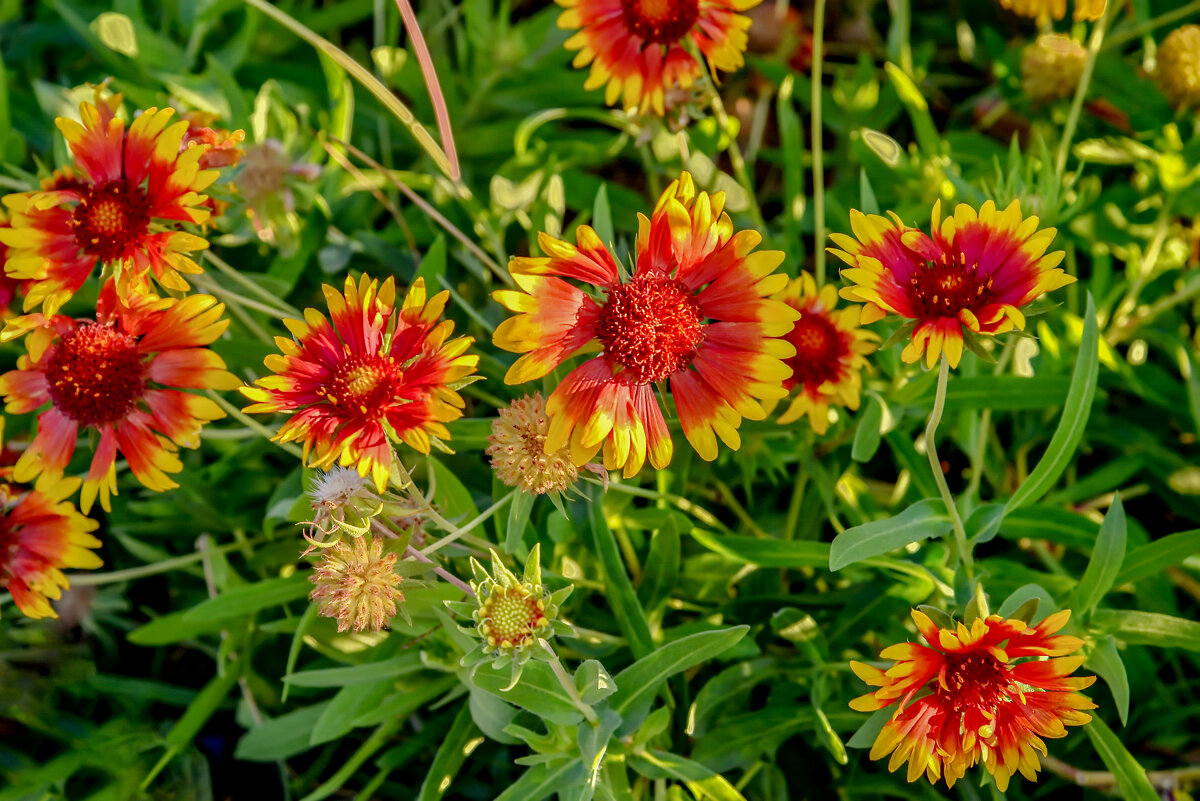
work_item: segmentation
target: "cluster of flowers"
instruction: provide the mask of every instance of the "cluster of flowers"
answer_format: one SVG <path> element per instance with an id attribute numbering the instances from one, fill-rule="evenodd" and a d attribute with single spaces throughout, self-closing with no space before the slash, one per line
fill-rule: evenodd
<path id="1" fill-rule="evenodd" d="M 380 629 L 401 612 L 403 571 L 394 542 L 407 547 L 418 527 L 396 522 L 421 511 L 394 493 L 412 490 L 394 447 L 402 443 L 422 453 L 444 447 L 478 363 L 470 337 L 453 338 L 453 323 L 441 318 L 450 293 L 429 294 L 419 278 L 400 300 L 393 279 L 347 278 L 342 289 L 324 287 L 328 315 L 310 307 L 265 362 L 270 374 L 244 387 L 208 347 L 224 331 L 223 307 L 208 295 L 185 295 L 205 239 L 180 227 L 205 224 L 214 205 L 202 193 L 218 175 L 204 160 L 235 146 L 237 137 L 194 133 L 168 109 L 144 111 L 126 130 L 116 97 L 81 108 L 83 123 L 58 120 L 77 162 L 34 191 L 5 198 L 13 219 L 1 232 L 7 276 L 21 284 L 27 315 L 10 320 L 0 338 L 26 337 L 28 354 L 0 382 L 10 413 L 40 412 L 36 436 L 11 470 L 14 481 L 38 480 L 32 491 L 6 489 L 0 548 L 19 555 L 0 561 L 0 579 L 28 615 L 47 615 L 64 582 L 61 567 L 95 567 L 93 524 L 64 500 L 79 487 L 85 513 L 97 498 L 106 509 L 116 489 L 116 457 L 123 454 L 135 478 L 153 491 L 172 488 L 178 447 L 195 447 L 202 424 L 224 415 L 214 401 L 186 390 L 240 389 L 251 401 L 246 412 L 290 414 L 275 439 L 302 444 L 304 462 L 327 472 L 313 492 L 321 560 L 312 597 L 341 630 Z M 591 228 L 579 226 L 573 244 L 542 234 L 539 257 L 514 258 L 508 266 L 515 286 L 493 294 L 513 315 L 495 330 L 494 344 L 519 355 L 504 378 L 510 385 L 543 379 L 577 354 L 594 353 L 560 380 L 548 397 L 529 395 L 499 412 L 487 450 L 502 481 L 530 494 L 564 493 L 584 467 L 632 476 L 669 465 L 675 447 L 662 405 L 669 397 L 685 439 L 705 461 L 740 446 L 741 421 L 766 419 L 788 397 L 779 422 L 807 419 L 815 434 L 825 434 L 835 407 L 857 408 L 866 361 L 879 337 L 861 327 L 893 314 L 905 319 L 903 360 L 955 367 L 976 338 L 1024 328 L 1024 305 L 1074 280 L 1059 268 L 1062 252 L 1046 253 L 1056 234 L 1013 205 L 957 206 L 946 219 L 936 203 L 928 233 L 888 217 L 851 212 L 852 235 L 834 233 L 831 252 L 847 263 L 840 310 L 836 288 L 776 272 L 785 254 L 759 249 L 760 233 L 734 230 L 722 193 L 701 192 L 685 171 L 639 219 L 631 272 Z M 1014 771 L 1033 777 L 1044 742 L 1087 720 L 1088 701 L 1073 693 L 1091 680 L 1067 677 L 1080 663 L 1076 638 L 1056 636 L 1067 616 L 1054 615 L 1037 625 L 994 617 L 940 627 L 916 613 L 917 628 L 930 646 L 906 644 L 883 651 L 898 664 L 888 671 L 857 664 L 858 675 L 880 689 L 854 703 L 863 710 L 899 704 L 871 755 L 909 764 L 909 777 L 953 782 L 981 761 L 1003 789 Z M 591 64 L 590 87 L 607 86 L 607 101 L 662 114 L 672 88 L 687 89 L 705 73 L 686 46 L 693 43 L 715 71 L 740 67 L 752 0 L 560 0 L 578 65 Z M 566 629 L 554 616 L 566 593 L 550 594 L 542 584 L 536 549 L 521 580 L 495 559 L 492 575 L 475 563 L 474 603 L 457 610 L 474 618 L 479 658 L 513 662 L 515 674 L 547 636 Z M 95 320 L 74 320 L 57 311 L 103 265 Z M 100 435 L 83 481 L 63 477 L 82 427 Z M 1062 18 L 1066 1 L 1001 0 L 1019 13 Z M 1095 19 L 1103 2 L 1078 0 L 1076 17 Z"/>
<path id="2" fill-rule="evenodd" d="M 10 414 L 38 412 L 36 436 L 3 472 L 4 515 L 0 522 L 0 586 L 10 589 L 19 610 L 32 617 L 54 616 L 47 599 L 57 599 L 67 584 L 62 567 L 97 568 L 95 525 L 66 500 L 79 490 L 79 508 L 86 514 L 98 497 L 106 511 L 116 490 L 116 457 L 123 456 L 136 480 L 158 492 L 176 486 L 168 475 L 182 469 L 177 447 L 196 447 L 201 426 L 225 415 L 214 401 L 187 390 L 231 389 L 241 383 L 208 347 L 226 329 L 222 305 L 209 295 L 184 295 L 190 287 L 182 275 L 202 272 L 192 255 L 209 245 L 199 232 L 216 205 L 204 192 L 220 175 L 216 167 L 236 161 L 241 133 L 217 132 L 194 119 L 173 121 L 174 109 L 146 109 L 127 126 L 119 115 L 121 96 L 102 97 L 102 87 L 93 102 L 80 105 L 81 122 L 62 118 L 56 121 L 74 156 L 73 164 L 50 175 L 37 190 L 5 196 L 0 226 L 0 265 L 5 277 L 3 299 L 7 304 L 23 294 L 25 315 L 8 317 L 0 341 L 24 337 L 26 351 L 15 369 L 0 376 L 0 393 Z M 75 319 L 58 312 L 99 268 L 102 284 L 93 319 Z M 97 433 L 91 464 L 82 480 L 64 477 L 82 431 Z"/>

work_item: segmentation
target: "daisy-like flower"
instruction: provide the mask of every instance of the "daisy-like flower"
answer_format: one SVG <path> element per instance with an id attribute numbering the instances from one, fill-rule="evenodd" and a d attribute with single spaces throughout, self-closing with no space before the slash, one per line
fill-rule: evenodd
<path id="1" fill-rule="evenodd" d="M 792 373 L 783 360 L 795 355 L 795 349 L 783 339 L 800 313 L 783 302 L 768 298 L 786 286 L 787 276 L 772 273 L 784 257 L 779 251 L 752 252 L 762 239 L 755 231 L 734 232 L 729 216 L 723 212 L 724 194 L 697 193 L 690 175 L 685 172 L 662 193 L 650 220 L 640 215 L 635 274 L 623 283 L 615 260 L 590 226 L 579 226 L 576 247 L 543 234 L 538 241 L 547 258 L 514 258 L 508 266 L 520 290 L 498 290 L 492 297 L 517 314 L 499 325 L 493 338 L 497 347 L 522 354 L 507 372 L 506 383 L 516 384 L 542 377 L 586 346 L 598 346 L 600 355 L 583 363 L 561 382 L 546 402 L 550 423 L 544 448 L 550 454 L 568 445 L 575 465 L 586 465 L 603 445 L 605 466 L 632 478 L 647 460 L 657 469 L 668 465 L 674 448 L 653 387 L 668 380 L 684 435 L 704 460 L 716 459 L 718 436 L 730 449 L 740 447 L 740 419 L 764 419 L 762 401 L 786 396 L 782 383 Z M 602 294 L 596 298 L 564 279 L 573 279 Z"/>
<path id="2" fill-rule="evenodd" d="M 1018 15 L 1044 22 L 1050 19 L 1061 20 L 1066 14 L 1067 0 L 1000 0 L 1000 5 Z M 1104 15 L 1107 0 L 1075 0 L 1073 4 L 1073 16 L 1075 21 L 1096 20 Z"/>
<path id="3" fill-rule="evenodd" d="M 850 667 L 865 683 L 880 688 L 851 702 L 852 709 L 872 712 L 897 703 L 896 713 L 879 733 L 869 755 L 872 760 L 889 756 L 889 772 L 908 762 L 907 779 L 912 783 L 924 773 L 932 784 L 943 776 L 950 787 L 964 776 L 966 769 L 981 762 L 991 775 L 1002 793 L 1016 771 L 1034 782 L 1040 765 L 1037 753 L 1048 754 L 1043 738 L 1065 737 L 1067 725 L 1083 725 L 1092 718 L 1083 711 L 1095 705 L 1075 691 L 1091 686 L 1096 677 L 1070 677 L 1085 659 L 1075 654 L 1083 644 L 1079 638 L 1056 634 L 1070 618 L 1069 609 L 1052 614 L 1036 626 L 994 615 L 942 629 L 918 609 L 911 614 L 926 644 L 904 643 L 888 647 L 879 655 L 896 663 L 886 671 L 854 661 Z"/>
<path id="4" fill-rule="evenodd" d="M 10 592 L 18 609 L 29 618 L 57 617 L 49 600 L 57 600 L 69 585 L 62 568 L 93 569 L 101 566 L 102 562 L 93 550 L 102 544 L 91 533 L 99 524 L 78 512 L 68 499 L 79 487 L 79 480 L 42 475 L 31 490 L 0 482 L 0 588 Z"/>
<path id="5" fill-rule="evenodd" d="M 382 539 L 371 535 L 351 537 L 352 544 L 340 540 L 323 553 L 321 562 L 315 567 L 310 579 L 316 586 L 309 596 L 319 603 L 319 615 L 336 619 L 339 633 L 351 629 L 358 632 L 368 629 L 379 632 L 398 614 L 397 601 L 404 601 L 403 593 L 398 589 L 404 578 L 395 571 L 397 553 L 384 553 Z"/>
<path id="6" fill-rule="evenodd" d="M 164 287 L 180 291 L 190 288 L 180 274 L 202 272 L 189 253 L 208 247 L 207 240 L 181 230 L 181 223 L 202 223 L 207 219 L 206 196 L 199 194 L 219 176 L 217 170 L 200 170 L 199 161 L 209 147 L 206 143 L 180 148 L 189 124 L 183 120 L 170 125 L 173 109 L 146 109 L 127 128 L 115 114 L 121 96 L 80 106 L 82 124 L 66 118 L 56 119 L 82 174 L 44 190 L 5 196 L 4 203 L 12 212 L 12 229 L 0 230 L 0 241 L 11 248 L 6 269 L 11 276 L 34 281 L 24 303 L 26 311 L 40 306 L 50 316 L 91 276 L 98 263 L 114 270 L 122 297 L 151 274 Z"/>
<path id="7" fill-rule="evenodd" d="M 805 273 L 791 281 L 785 289 L 775 297 L 800 312 L 800 318 L 785 339 L 796 349 L 796 355 L 785 361 L 793 375 L 784 381 L 785 390 L 796 389 L 796 395 L 787 409 L 779 419 L 779 423 L 789 423 L 807 415 L 814 432 L 824 434 L 828 427 L 830 405 L 844 406 L 852 410 L 859 408 L 862 381 L 861 372 L 867 365 L 865 356 L 877 348 L 878 336 L 859 327 L 860 306 L 836 310 L 838 296 L 836 288 L 828 284 L 818 291 L 812 275 Z"/>
<path id="8" fill-rule="evenodd" d="M 104 510 L 110 510 L 109 496 L 116 493 L 115 461 L 119 452 L 126 459 L 136 479 L 151 490 L 164 491 L 178 486 L 166 475 L 183 469 L 174 446 L 197 447 L 202 424 L 225 416 L 210 398 L 184 391 L 190 389 L 234 389 L 242 383 L 226 369 L 220 357 L 207 348 L 229 325 L 222 317 L 224 306 L 208 295 L 193 295 L 177 301 L 136 295 L 128 306 L 119 303 L 113 281 L 108 281 L 100 295 L 95 322 L 37 313 L 10 320 L 0 337 L 4 341 L 26 333 L 27 354 L 19 357 L 17 369 L 0 376 L 0 391 L 9 413 L 28 413 L 48 405 L 38 418 L 37 433 L 14 467 L 14 479 L 25 482 L 42 472 L 60 476 L 71 460 L 81 428 L 96 430 L 100 436 L 81 493 L 81 509 L 88 512 L 98 493 Z"/>
<path id="9" fill-rule="evenodd" d="M 979 334 L 993 335 L 1024 328 L 1025 320 L 1020 308 L 1044 294 L 1076 281 L 1057 266 L 1065 256 L 1061 250 L 1045 254 L 1056 233 L 1055 229 L 1038 230 L 1038 217 L 1023 217 L 1017 200 L 1001 211 L 989 200 L 977 211 L 964 203 L 957 206 L 952 217 L 942 220 L 940 200 L 933 206 L 930 236 L 904 225 L 893 212 L 890 219 L 851 210 L 853 237 L 833 233 L 830 238 L 839 246 L 828 250 L 851 266 L 841 272 L 853 285 L 841 289 L 842 298 L 863 303 L 862 324 L 877 321 L 890 312 L 911 319 L 911 339 L 901 354 L 905 362 L 917 362 L 924 353 L 927 367 L 933 368 L 943 351 L 951 367 L 958 366 L 964 346 L 964 336 Z"/>
<path id="10" fill-rule="evenodd" d="M 704 70 L 688 50 L 689 41 L 705 56 L 712 70 L 732 71 L 742 67 L 751 19 L 740 13 L 756 6 L 762 0 L 556 0 L 565 8 L 558 20 L 559 28 L 579 31 L 566 42 L 567 49 L 579 51 L 572 62 L 575 67 L 592 66 L 584 88 L 596 89 L 606 85 L 606 102 L 611 106 L 622 100 L 625 107 L 665 114 L 665 92 L 677 88 L 688 89 Z"/>
<path id="11" fill-rule="evenodd" d="M 297 341 L 276 338 L 283 355 L 269 355 L 263 363 L 274 373 L 241 390 L 253 402 L 245 412 L 293 412 L 274 438 L 284 442 L 302 440 L 305 462 L 315 467 L 354 466 L 361 476 L 370 476 L 380 493 L 386 488 L 392 462 L 391 441 L 403 442 L 423 453 L 429 453 L 432 442 L 450 439 L 445 423 L 461 417 L 464 402 L 455 389 L 474 372 L 479 356 L 465 354 L 474 340 L 470 336 L 449 340 L 455 324 L 448 320 L 439 322 L 450 293 L 444 291 L 428 299 L 423 279 L 416 280 L 398 309 L 393 278 L 381 284 L 364 275 L 357 283 L 347 276 L 343 293 L 324 285 L 330 319 L 314 309 L 305 310 L 305 319 L 283 321 Z"/>

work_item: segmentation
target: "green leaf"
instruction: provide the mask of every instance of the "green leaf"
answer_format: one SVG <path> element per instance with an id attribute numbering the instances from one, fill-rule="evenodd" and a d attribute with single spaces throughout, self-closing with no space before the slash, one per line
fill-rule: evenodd
<path id="1" fill-rule="evenodd" d="M 799 568 L 804 567 L 827 568 L 830 561 L 830 547 L 828 543 L 788 540 L 772 540 L 750 537 L 717 535 L 698 529 L 692 529 L 691 535 L 695 541 L 709 550 L 740 563 L 766 567 Z"/>
<path id="2" fill-rule="evenodd" d="M 472 684 L 480 689 L 556 724 L 565 725 L 575 725 L 583 717 L 568 696 L 549 666 L 540 661 L 531 661 L 525 665 L 519 682 L 512 689 L 506 690 L 511 680 L 511 673 L 508 667 L 496 668 L 489 663 L 481 664 L 475 668 L 470 680 Z"/>
<path id="3" fill-rule="evenodd" d="M 659 607 L 667 601 L 676 586 L 679 574 L 681 555 L 680 532 L 689 529 L 689 521 L 677 514 L 670 514 L 663 523 L 652 535 L 641 581 L 638 588 L 638 596 L 645 609 L 654 614 Z"/>
<path id="4" fill-rule="evenodd" d="M 447 248 L 445 236 L 439 234 L 432 244 L 427 248 L 414 278 L 423 278 L 431 294 L 435 292 L 440 285 L 438 278 L 446 275 L 447 265 Z"/>
<path id="5" fill-rule="evenodd" d="M 1085 663 L 1086 667 L 1100 676 L 1108 685 L 1113 696 L 1122 724 L 1126 725 L 1130 700 L 1130 689 L 1126 669 L 1112 636 L 1098 638 Z"/>
<path id="6" fill-rule="evenodd" d="M 865 214 L 872 215 L 880 214 L 878 202 L 865 168 L 860 168 L 860 199 L 859 210 Z"/>
<path id="7" fill-rule="evenodd" d="M 427 775 L 421 786 L 417 801 L 436 801 L 442 798 L 470 754 L 484 738 L 480 736 L 480 730 L 474 723 L 468 704 L 460 704 L 459 710 L 449 731 L 443 738 Z"/>
<path id="8" fill-rule="evenodd" d="M 601 183 L 594 200 L 592 219 L 592 226 L 602 243 L 610 247 L 616 242 L 611 210 L 606 183 Z"/>
<path id="9" fill-rule="evenodd" d="M 847 529 L 836 536 L 830 548 L 829 563 L 830 570 L 837 571 L 849 565 L 905 546 L 911 543 L 943 535 L 951 530 L 952 524 L 942 501 L 937 499 L 926 499 L 913 505 L 895 517 L 874 521 Z"/>
<path id="10" fill-rule="evenodd" d="M 749 630 L 749 626 L 743 625 L 719 630 L 697 633 L 669 643 L 621 671 L 615 678 L 617 690 L 610 699 L 611 706 L 623 718 L 622 733 L 628 733 L 637 729 L 644 719 L 659 688 L 669 677 L 717 656 L 738 643 Z"/>
<path id="11" fill-rule="evenodd" d="M 689 710 L 685 732 L 691 738 L 703 737 L 726 703 L 743 694 L 748 694 L 753 687 L 777 674 L 780 669 L 774 659 L 764 658 L 738 663 L 727 668 L 709 680 L 697 694 Z"/>
<path id="12" fill-rule="evenodd" d="M 1092 721 L 1083 728 L 1101 758 L 1110 772 L 1114 775 L 1121 797 L 1127 801 L 1161 801 L 1160 796 L 1151 784 L 1145 771 L 1111 729 L 1097 716 L 1093 715 Z"/>
<path id="13" fill-rule="evenodd" d="M 846 742 L 847 747 L 860 749 L 871 748 L 883 727 L 895 714 L 895 707 L 890 706 L 886 708 L 877 710 L 870 715 Z"/>
<path id="14" fill-rule="evenodd" d="M 866 407 L 860 416 L 853 442 L 851 454 L 853 460 L 860 462 L 869 462 L 880 445 L 882 434 L 881 427 L 883 416 L 883 407 L 878 397 L 873 393 L 868 395 L 868 401 Z"/>
<path id="15" fill-rule="evenodd" d="M 476 516 L 478 512 L 470 493 L 456 474 L 437 459 L 431 456 L 427 459 L 432 468 L 433 478 L 436 483 L 434 498 L 444 516 L 452 520 L 460 516 Z"/>
<path id="16" fill-rule="evenodd" d="M 1118 494 L 1106 514 L 1085 572 L 1067 604 L 1074 614 L 1087 615 L 1111 588 L 1121 568 L 1126 549 L 1126 516 Z"/>
<path id="17" fill-rule="evenodd" d="M 216 597 L 202 602 L 188 610 L 182 619 L 186 623 L 198 623 L 245 616 L 255 612 L 307 597 L 312 587 L 306 572 L 280 578 L 268 579 L 251 584 L 228 588 Z"/>
<path id="18" fill-rule="evenodd" d="M 604 597 L 612 609 L 614 617 L 628 641 L 635 658 L 641 658 L 654 651 L 654 645 L 645 613 L 638 599 L 618 550 L 615 539 L 606 522 L 601 501 L 595 497 L 588 505 L 589 528 L 592 538 L 592 547 L 599 557 L 607 591 Z"/>
<path id="19" fill-rule="evenodd" d="M 1000 606 L 997 612 L 1001 617 L 1010 618 L 1026 607 L 1032 601 L 1037 601 L 1039 610 L 1044 618 L 1056 610 L 1052 595 L 1049 591 L 1037 584 L 1026 584 L 1014 591 Z"/>
<path id="20" fill-rule="evenodd" d="M 1121 569 L 1114 582 L 1117 586 L 1151 577 L 1158 578 L 1166 568 L 1180 563 L 1189 557 L 1200 553 L 1200 528 L 1189 531 L 1172 534 L 1135 549 L 1127 554 Z"/>
<path id="21" fill-rule="evenodd" d="M 312 729 L 327 707 L 328 701 L 298 709 L 266 721 L 261 725 L 247 731 L 238 742 L 235 753 L 235 758 L 258 762 L 270 762 L 291 757 L 309 749 Z"/>
<path id="22" fill-rule="evenodd" d="M 671 779 L 684 783 L 698 801 L 745 801 L 745 797 L 732 786 L 725 778 L 699 763 L 667 751 L 655 750 L 647 750 L 630 758 L 630 766 L 641 775 L 651 779 Z"/>
<path id="23" fill-rule="evenodd" d="M 1130 610 L 1118 610 L 1100 609 L 1093 613 L 1091 622 L 1094 629 L 1109 633 L 1124 643 L 1150 645 L 1160 647 L 1176 647 L 1200 652 L 1200 622 L 1163 614 Z"/>
<path id="24" fill-rule="evenodd" d="M 378 705 L 385 696 L 394 691 L 395 684 L 391 679 L 353 684 L 341 688 L 333 697 L 329 705 L 313 727 L 310 738 L 310 745 L 316 745 L 338 739 L 356 727 L 356 719 L 364 712 Z"/>
<path id="25" fill-rule="evenodd" d="M 515 554 L 520 550 L 525 532 L 536 496 L 526 492 L 516 491 L 509 506 L 504 536 L 504 552 L 508 554 Z"/>
<path id="26" fill-rule="evenodd" d="M 584 780 L 587 774 L 586 767 L 580 759 L 571 759 L 558 763 L 546 763 L 535 765 L 528 770 L 504 791 L 496 797 L 493 801 L 539 801 L 562 789 L 570 787 Z"/>
<path id="27" fill-rule="evenodd" d="M 291 685 L 303 687 L 340 687 L 346 685 L 382 680 L 421 670 L 423 666 L 418 652 L 412 651 L 396 658 L 353 666 L 313 670 L 284 675 L 282 680 Z"/>
<path id="28" fill-rule="evenodd" d="M 240 677 L 244 662 L 239 660 L 225 664 L 224 673 L 218 675 L 208 682 L 167 733 L 164 739 L 166 751 L 144 779 L 140 789 L 145 790 L 168 763 L 192 742 L 201 729 L 225 700 Z"/>
<path id="29" fill-rule="evenodd" d="M 130 643 L 142 646 L 160 646 L 183 641 L 205 634 L 217 632 L 242 617 L 241 612 L 231 612 L 227 617 L 198 620 L 185 619 L 191 610 L 182 610 L 161 616 L 131 631 L 127 636 Z"/>
<path id="30" fill-rule="evenodd" d="M 1098 378 L 1099 362 L 1098 329 L 1094 299 L 1089 291 L 1084 319 L 1084 326 L 1078 356 L 1061 419 L 1048 447 L 1038 464 L 1005 505 L 1009 512 L 1038 500 L 1052 487 L 1072 460 L 1089 418 Z"/>

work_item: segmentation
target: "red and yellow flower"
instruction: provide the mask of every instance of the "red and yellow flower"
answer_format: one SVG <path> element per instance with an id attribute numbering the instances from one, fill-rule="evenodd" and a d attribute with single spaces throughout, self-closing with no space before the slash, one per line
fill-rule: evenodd
<path id="1" fill-rule="evenodd" d="M 274 438 L 284 442 L 302 440 L 305 462 L 316 467 L 355 466 L 362 477 L 369 474 L 380 492 L 386 487 L 392 463 L 391 441 L 403 442 L 423 453 L 429 453 L 432 441 L 450 439 L 445 424 L 460 417 L 465 403 L 455 388 L 475 371 L 479 356 L 465 354 L 474 340 L 470 336 L 449 340 L 455 323 L 440 319 L 450 293 L 444 291 L 428 299 L 423 279 L 416 280 L 397 309 L 394 279 L 388 278 L 382 285 L 364 275 L 358 282 L 347 276 L 342 294 L 326 284 L 324 291 L 331 319 L 312 308 L 306 310 L 304 320 L 284 320 L 296 341 L 276 338 L 282 353 L 266 357 L 265 366 L 275 374 L 257 380 L 257 386 L 240 389 L 253 402 L 245 412 L 294 412 Z"/>
<path id="2" fill-rule="evenodd" d="M 606 102 L 611 106 L 622 100 L 625 107 L 665 114 L 665 92 L 676 87 L 686 89 L 702 75 L 703 68 L 688 50 L 688 40 L 705 56 L 712 70 L 732 71 L 742 67 L 751 19 L 740 13 L 756 6 L 762 0 L 557 0 L 565 9 L 557 20 L 560 28 L 579 31 L 566 42 L 567 49 L 579 51 L 572 62 L 575 67 L 592 66 L 584 88 L 595 89 L 606 85 Z"/>
<path id="3" fill-rule="evenodd" d="M 1057 233 L 1055 229 L 1038 230 L 1038 217 L 1023 217 L 1017 200 L 1001 211 L 989 200 L 977 211 L 964 203 L 957 206 L 952 216 L 942 221 L 940 201 L 934 204 L 930 234 L 905 226 L 893 212 L 890 219 L 851 210 L 852 237 L 841 234 L 830 235 L 838 247 L 828 250 L 851 266 L 840 273 L 853 284 L 840 290 L 842 298 L 864 303 L 861 320 L 864 325 L 892 313 L 914 320 L 910 341 L 901 354 L 905 362 L 917 362 L 924 353 L 926 365 L 932 368 L 944 351 L 950 366 L 957 367 L 964 348 L 964 333 L 993 335 L 1024 328 L 1025 318 L 1019 309 L 1040 296 L 1077 280 L 1058 267 L 1065 254 L 1061 251 L 1045 253 Z"/>
<path id="4" fill-rule="evenodd" d="M 201 169 L 198 163 L 210 145 L 198 144 L 180 148 L 189 124 L 185 120 L 172 123 L 173 109 L 146 109 L 127 128 L 115 114 L 120 97 L 80 105 L 82 123 L 59 117 L 56 123 L 66 138 L 79 170 L 39 191 L 9 195 L 3 200 L 12 213 L 11 229 L 0 230 L 0 241 L 11 248 L 6 269 L 10 276 L 33 281 L 24 304 L 27 311 L 40 306 L 50 316 L 92 275 L 98 263 L 109 267 L 117 277 L 119 293 L 126 295 L 130 286 L 142 286 L 150 274 L 165 288 L 182 291 L 190 288 L 180 274 L 202 272 L 189 253 L 207 248 L 207 240 L 182 230 L 181 224 L 205 222 L 209 214 L 202 191 L 216 179 L 218 171 Z"/>
<path id="5" fill-rule="evenodd" d="M 782 382 L 792 374 L 784 361 L 796 352 L 784 338 L 800 313 L 783 302 L 769 297 L 787 286 L 787 276 L 772 273 L 784 258 L 780 251 L 753 251 L 762 239 L 756 231 L 736 231 L 724 209 L 724 194 L 697 193 L 691 176 L 686 172 L 662 194 L 649 220 L 640 215 L 635 274 L 624 282 L 614 258 L 590 226 L 579 227 L 575 246 L 542 234 L 538 241 L 547 258 L 513 258 L 509 269 L 520 290 L 497 290 L 493 298 L 517 314 L 499 325 L 493 339 L 499 348 L 522 354 L 507 372 L 506 383 L 516 384 L 542 377 L 584 348 L 598 348 L 601 354 L 581 364 L 560 383 L 546 403 L 550 422 L 545 444 L 547 454 L 569 444 L 573 461 L 583 466 L 603 447 L 605 466 L 633 477 L 647 460 L 657 469 L 668 465 L 674 448 L 653 387 L 668 380 L 684 435 L 704 460 L 716 459 L 718 437 L 732 449 L 740 447 L 739 421 L 766 417 L 761 401 L 786 397 Z M 594 296 L 564 279 L 574 279 L 598 294 Z"/>
<path id="6" fill-rule="evenodd" d="M 14 467 L 14 479 L 25 482 L 41 472 L 61 476 L 73 456 L 80 428 L 96 430 L 100 436 L 82 488 L 80 508 L 89 510 L 98 493 L 104 510 L 110 509 L 109 496 L 116 493 L 116 456 L 123 455 L 137 480 L 151 490 L 164 491 L 178 486 L 166 475 L 183 469 L 174 446 L 197 447 L 202 424 L 225 416 L 214 401 L 183 389 L 234 389 L 242 383 L 228 371 L 220 357 L 207 348 L 229 325 L 221 318 L 225 307 L 209 295 L 192 295 L 179 301 L 139 295 L 122 304 L 110 280 L 101 293 L 95 321 L 77 320 L 61 315 L 30 314 L 10 321 L 0 336 L 3 341 L 25 334 L 28 353 L 19 359 L 17 368 L 0 376 L 0 392 L 10 413 L 28 413 L 50 404 L 38 417 L 37 433 Z"/>
<path id="7" fill-rule="evenodd" d="M 859 327 L 860 307 L 837 309 L 838 291 L 829 283 L 818 291 L 812 275 L 804 272 L 775 297 L 800 312 L 800 318 L 785 339 L 796 349 L 796 355 L 785 360 L 793 375 L 784 381 L 785 389 L 797 391 L 789 406 L 779 419 L 779 423 L 790 423 L 806 415 L 816 434 L 824 434 L 828 427 L 830 404 L 855 410 L 859 407 L 862 382 L 861 372 L 867 365 L 865 356 L 877 348 L 878 336 Z"/>
<path id="8" fill-rule="evenodd" d="M 1083 644 L 1077 637 L 1056 634 L 1071 616 L 1068 609 L 1051 615 L 1035 626 L 994 615 L 942 629 L 918 609 L 911 614 L 926 645 L 905 642 L 885 648 L 879 656 L 895 662 L 887 671 L 854 661 L 850 667 L 865 683 L 880 688 L 851 702 L 852 709 L 872 712 L 897 703 L 896 712 L 879 733 L 870 752 L 871 760 L 889 756 L 889 772 L 908 762 L 907 778 L 911 783 L 924 774 L 932 784 L 943 776 L 950 787 L 971 767 L 981 761 L 1002 793 L 1016 772 L 1035 782 L 1040 763 L 1037 753 L 1048 754 L 1043 738 L 1065 737 L 1067 725 L 1083 725 L 1092 718 L 1083 711 L 1096 706 L 1078 691 L 1094 683 L 1095 676 L 1071 677 L 1084 658 L 1075 654 Z"/>
<path id="9" fill-rule="evenodd" d="M 8 319 L 19 312 L 19 305 L 16 301 L 25 290 L 25 282 L 8 276 L 4 268 L 7 261 L 7 246 L 0 240 L 0 321 Z M 0 208 L 0 229 L 6 229 L 11 227 L 5 212 Z"/>
<path id="10" fill-rule="evenodd" d="M 102 544 L 91 533 L 99 524 L 79 513 L 68 500 L 79 486 L 79 480 L 42 475 L 31 490 L 0 482 L 0 588 L 10 592 L 18 609 L 29 618 L 57 617 L 49 602 L 61 598 L 61 590 L 69 587 L 63 568 L 93 569 L 101 566 L 102 562 L 93 550 Z"/>

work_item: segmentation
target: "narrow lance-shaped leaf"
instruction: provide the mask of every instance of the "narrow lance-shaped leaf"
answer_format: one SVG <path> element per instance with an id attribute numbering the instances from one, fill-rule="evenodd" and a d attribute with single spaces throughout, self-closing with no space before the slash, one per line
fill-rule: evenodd
<path id="1" fill-rule="evenodd" d="M 1097 383 L 1099 364 L 1098 330 L 1095 303 L 1090 293 L 1088 293 L 1079 353 L 1062 417 L 1047 449 L 1036 467 L 1007 502 L 1006 512 L 1037 501 L 1052 487 L 1072 460 L 1089 418 Z"/>
<path id="2" fill-rule="evenodd" d="M 942 536 L 951 530 L 952 524 L 942 501 L 937 499 L 926 499 L 913 505 L 895 517 L 871 522 L 845 530 L 834 539 L 830 550 L 829 565 L 831 570 L 836 571 L 849 565 L 925 539 Z"/>
<path id="3" fill-rule="evenodd" d="M 1103 522 L 1088 565 L 1068 604 L 1075 614 L 1082 616 L 1088 614 L 1111 588 L 1121 568 L 1126 549 L 1126 518 L 1119 494 L 1114 500 Z"/>

